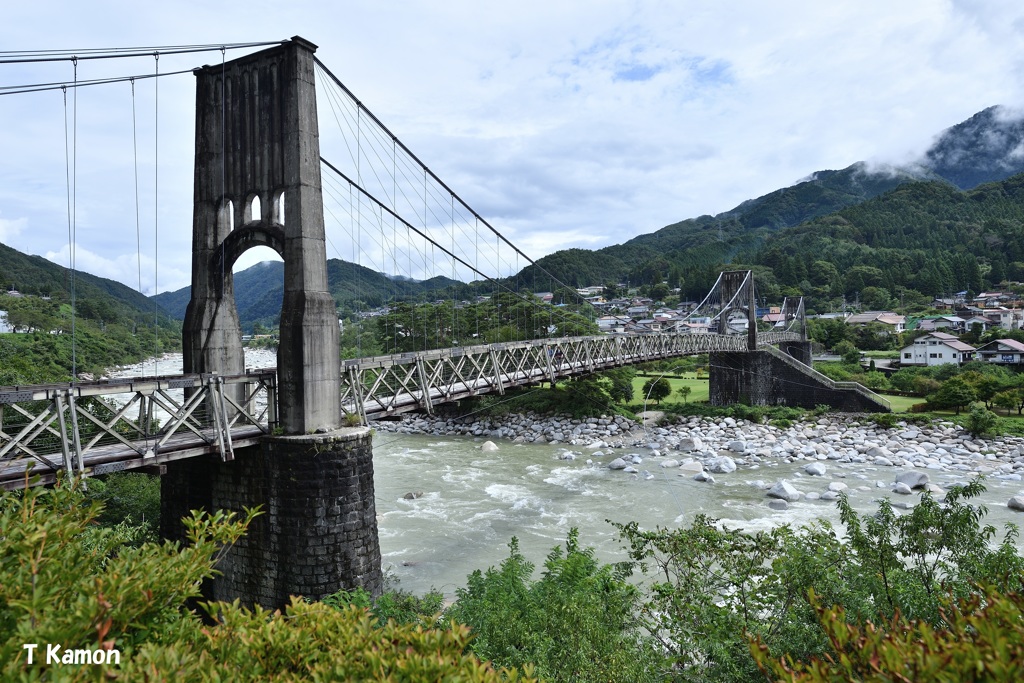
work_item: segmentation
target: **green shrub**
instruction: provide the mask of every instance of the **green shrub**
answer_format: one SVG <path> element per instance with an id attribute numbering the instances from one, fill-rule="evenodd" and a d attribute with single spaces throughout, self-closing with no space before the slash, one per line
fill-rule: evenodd
<path id="1" fill-rule="evenodd" d="M 981 436 L 987 434 L 994 433 L 999 422 L 999 418 L 992 412 L 986 409 L 982 403 L 976 403 L 971 406 L 969 413 L 964 419 L 964 428 L 973 436 Z"/>
<path id="2" fill-rule="evenodd" d="M 521 666 L 528 662 L 534 663 L 538 675 L 546 680 L 572 682 L 657 680 L 660 660 L 651 643 L 641 632 L 636 614 L 638 592 L 615 567 L 597 564 L 592 549 L 579 548 L 576 528 L 569 532 L 564 551 L 558 546 L 548 555 L 541 578 L 533 582 L 533 565 L 520 554 L 517 539 L 511 539 L 509 556 L 498 568 L 470 574 L 466 587 L 457 591 L 457 600 L 444 617 L 469 626 L 476 637 L 469 646 L 480 657 L 502 666 Z"/>
<path id="3" fill-rule="evenodd" d="M 874 413 L 869 416 L 868 419 L 880 427 L 890 429 L 896 426 L 902 419 L 899 415 L 892 413 Z"/>
<path id="4" fill-rule="evenodd" d="M 321 602 L 337 609 L 345 609 L 350 605 L 369 610 L 376 619 L 379 627 L 391 621 L 400 624 L 419 625 L 425 627 L 432 627 L 436 625 L 438 615 L 442 612 L 444 604 L 444 595 L 438 591 L 432 590 L 420 598 L 406 591 L 394 589 L 387 590 L 375 600 L 364 588 L 357 588 L 350 591 L 342 590 L 323 598 Z"/>
<path id="5" fill-rule="evenodd" d="M 89 478 L 86 498 L 102 503 L 97 516 L 97 521 L 104 526 L 113 526 L 124 523 L 138 525 L 143 531 L 142 537 L 148 540 L 157 540 L 159 528 L 160 512 L 160 478 L 156 476 L 135 472 L 119 472 L 96 478 Z"/>

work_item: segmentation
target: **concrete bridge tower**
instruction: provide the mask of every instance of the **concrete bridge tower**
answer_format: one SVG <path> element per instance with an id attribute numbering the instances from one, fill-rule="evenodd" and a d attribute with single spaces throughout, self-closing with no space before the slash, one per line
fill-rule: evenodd
<path id="1" fill-rule="evenodd" d="M 374 500 L 371 440 L 366 427 L 341 429 L 339 325 L 335 304 L 328 290 L 314 68 L 315 45 L 297 37 L 278 46 L 242 58 L 196 70 L 196 125 L 192 288 L 183 331 L 185 373 L 244 373 L 244 361 L 231 267 L 248 248 L 268 245 L 284 259 L 284 289 L 278 357 L 278 436 L 267 437 L 260 447 L 237 450 L 228 463 L 211 456 L 172 462 L 162 480 L 162 532 L 170 539 L 184 536 L 180 518 L 193 508 L 232 509 L 262 504 L 264 512 L 218 567 L 224 574 L 207 587 L 208 597 L 281 607 L 293 593 L 316 598 L 343 588 L 361 586 L 377 594 L 382 586 Z"/>

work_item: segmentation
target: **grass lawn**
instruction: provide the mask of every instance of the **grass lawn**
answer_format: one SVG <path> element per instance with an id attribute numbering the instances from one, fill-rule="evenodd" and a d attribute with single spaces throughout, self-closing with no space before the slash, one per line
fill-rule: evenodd
<path id="1" fill-rule="evenodd" d="M 912 405 L 924 402 L 924 398 L 918 397 L 898 396 L 879 393 L 882 397 L 888 400 L 894 413 L 898 413 L 909 412 Z"/>
<path id="2" fill-rule="evenodd" d="M 688 373 L 680 377 L 673 374 L 664 375 L 672 387 L 672 392 L 669 397 L 663 400 L 663 403 L 684 403 L 683 399 L 676 393 L 679 387 L 688 386 L 692 389 L 685 402 L 689 403 L 709 401 L 709 383 L 707 378 L 697 379 L 695 373 Z M 644 409 L 644 402 L 643 385 L 652 377 L 644 376 L 638 376 L 633 379 L 634 399 L 627 405 L 631 410 L 638 411 Z M 657 409 L 656 404 L 652 401 L 647 404 L 648 409 Z"/>

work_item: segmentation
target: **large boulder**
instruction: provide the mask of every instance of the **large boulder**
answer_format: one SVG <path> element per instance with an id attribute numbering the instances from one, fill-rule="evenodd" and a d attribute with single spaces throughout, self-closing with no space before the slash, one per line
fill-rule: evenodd
<path id="1" fill-rule="evenodd" d="M 925 488 L 929 482 L 929 477 L 927 473 L 911 470 L 903 472 L 896 476 L 895 483 L 903 483 L 913 489 Z"/>
<path id="2" fill-rule="evenodd" d="M 685 474 L 694 474 L 702 472 L 704 469 L 703 465 L 699 462 L 695 461 L 689 461 L 680 465 L 680 475 Z"/>
<path id="3" fill-rule="evenodd" d="M 611 461 L 607 464 L 608 469 L 615 470 L 621 470 L 625 469 L 628 465 L 626 461 L 622 458 L 616 458 Z"/>
<path id="4" fill-rule="evenodd" d="M 481 450 L 485 452 L 494 452 L 499 450 L 499 447 L 493 442 L 488 440 L 483 443 L 480 447 Z"/>
<path id="5" fill-rule="evenodd" d="M 865 455 L 869 458 L 884 458 L 888 459 L 891 454 L 887 449 L 881 446 L 875 445 L 867 449 Z"/>
<path id="6" fill-rule="evenodd" d="M 804 470 L 808 475 L 815 476 L 823 476 L 826 472 L 827 469 L 825 465 L 820 462 L 815 462 L 805 466 Z"/>
<path id="7" fill-rule="evenodd" d="M 672 459 L 666 459 L 660 462 L 660 466 L 663 468 L 672 468 L 680 466 L 678 460 Z"/>
<path id="8" fill-rule="evenodd" d="M 730 442 L 727 446 L 728 450 L 733 452 L 742 453 L 746 450 L 747 445 L 745 441 L 741 440 L 735 440 Z"/>
<path id="9" fill-rule="evenodd" d="M 804 495 L 786 480 L 781 480 L 774 485 L 766 494 L 768 497 L 785 500 L 791 502 L 799 500 Z"/>
<path id="10" fill-rule="evenodd" d="M 1007 504 L 1008 508 L 1012 510 L 1024 512 L 1024 495 L 1019 495 L 1011 498 L 1010 499 Z"/>
<path id="11" fill-rule="evenodd" d="M 737 467 L 734 460 L 727 456 L 720 456 L 708 460 L 706 464 L 706 469 L 711 472 L 716 473 L 731 473 L 736 471 Z"/>
<path id="12" fill-rule="evenodd" d="M 699 451 L 704 450 L 704 442 L 698 437 L 685 437 L 680 440 L 678 446 L 677 445 L 678 450 L 686 452 Z"/>

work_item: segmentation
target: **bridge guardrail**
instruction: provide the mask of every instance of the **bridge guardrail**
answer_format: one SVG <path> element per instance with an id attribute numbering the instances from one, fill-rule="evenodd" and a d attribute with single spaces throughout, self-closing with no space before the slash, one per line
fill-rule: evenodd
<path id="1" fill-rule="evenodd" d="M 233 434 L 245 426 L 267 434 L 276 423 L 276 371 L 270 370 L 228 376 L 212 374 L 132 378 L 61 385 L 45 385 L 29 387 L 0 387 L 0 487 L 12 488 L 22 484 L 29 469 L 45 483 L 52 482 L 60 470 L 82 474 L 99 474 L 126 468 L 125 458 L 134 458 L 140 464 L 159 464 L 181 449 L 218 452 L 223 459 L 233 459 Z"/>

